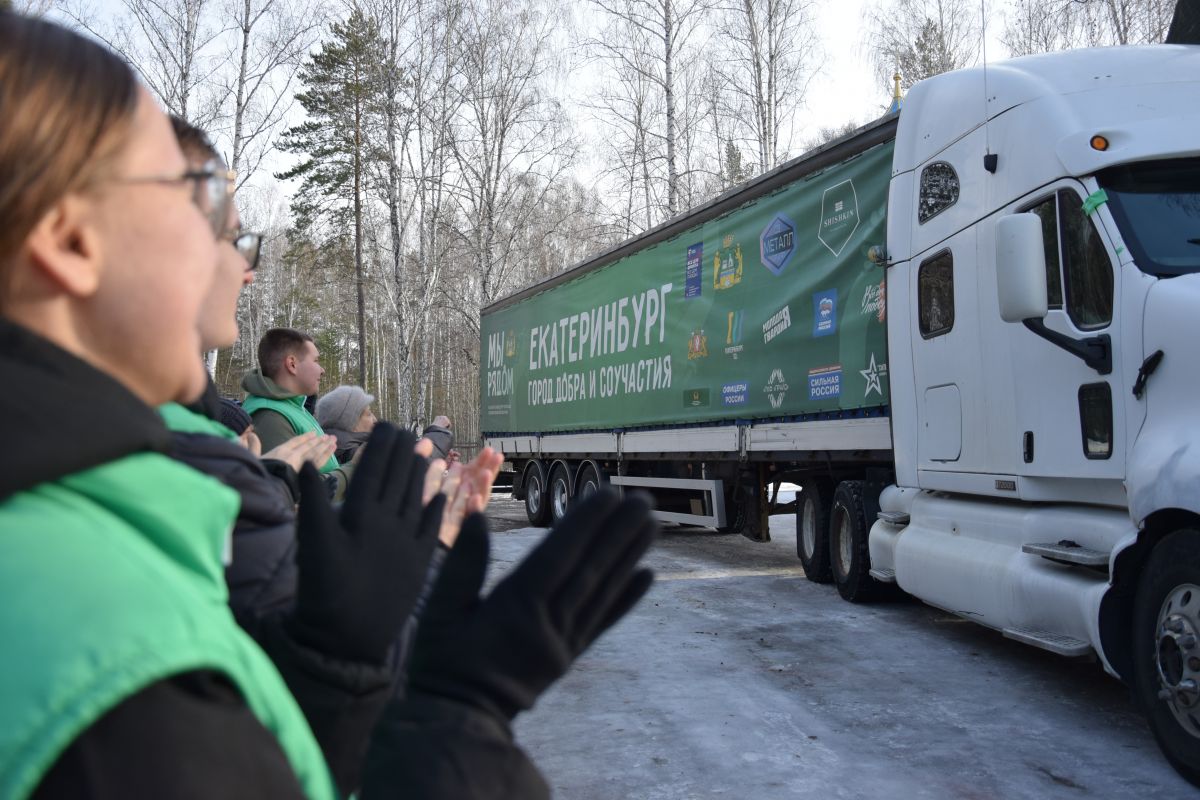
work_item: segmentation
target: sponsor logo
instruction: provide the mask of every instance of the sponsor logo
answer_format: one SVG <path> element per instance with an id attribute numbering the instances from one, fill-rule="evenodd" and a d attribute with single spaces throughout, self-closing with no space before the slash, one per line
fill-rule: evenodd
<path id="1" fill-rule="evenodd" d="M 880 394 L 882 397 L 882 388 L 881 379 L 887 376 L 887 363 L 877 364 L 875 355 L 872 351 L 868 369 L 858 371 L 866 381 L 866 388 L 864 392 L 864 397 L 868 396 L 873 392 Z"/>
<path id="2" fill-rule="evenodd" d="M 740 310 L 735 312 L 731 311 L 727 313 L 727 332 L 725 354 L 736 360 L 738 356 L 744 349 L 742 343 L 744 312 Z"/>
<path id="3" fill-rule="evenodd" d="M 510 400 L 513 394 L 514 375 L 512 367 L 507 363 L 516 353 L 516 333 L 511 331 L 498 331 L 489 333 L 486 338 L 486 393 L 490 415 L 500 414 L 503 407 L 505 414 L 511 404 L 502 405 L 490 398 L 502 398 Z"/>
<path id="4" fill-rule="evenodd" d="M 839 256 L 852 237 L 859 224 L 859 213 L 856 193 L 852 180 L 846 180 L 825 190 L 822 196 L 821 219 L 818 231 L 818 238 L 835 257 Z"/>
<path id="5" fill-rule="evenodd" d="M 703 242 L 691 245 L 687 249 L 685 267 L 685 283 L 684 300 L 701 296 L 702 287 L 703 257 Z"/>
<path id="6" fill-rule="evenodd" d="M 740 244 L 735 243 L 731 234 L 724 236 L 721 247 L 713 258 L 714 272 L 714 290 L 722 290 L 727 289 L 739 283 L 742 277 L 743 269 L 743 258 Z"/>
<path id="7" fill-rule="evenodd" d="M 874 315 L 879 323 L 883 323 L 886 318 L 886 306 L 885 281 L 881 280 L 879 284 L 868 285 L 864 292 L 861 303 L 861 315 Z"/>
<path id="8" fill-rule="evenodd" d="M 808 371 L 809 395 L 809 400 L 822 400 L 840 397 L 842 370 L 842 366 L 839 364 L 815 368 Z"/>
<path id="9" fill-rule="evenodd" d="M 837 289 L 832 289 L 818 292 L 813 295 L 814 320 L 813 337 L 820 337 L 835 334 L 837 327 Z"/>
<path id="10" fill-rule="evenodd" d="M 710 390 L 707 388 L 684 389 L 683 396 L 683 404 L 685 408 L 690 407 L 708 407 L 710 404 Z"/>
<path id="11" fill-rule="evenodd" d="M 707 345 L 707 338 L 702 329 L 691 333 L 688 344 L 688 358 L 689 360 L 708 356 Z"/>
<path id="12" fill-rule="evenodd" d="M 748 384 L 745 382 L 724 383 L 721 390 L 722 398 L 722 404 L 725 406 L 738 406 L 743 405 L 747 402 L 748 396 Z"/>
<path id="13" fill-rule="evenodd" d="M 763 336 L 764 344 L 769 342 L 789 328 L 791 323 L 790 316 L 790 306 L 785 306 L 770 317 L 763 325 Z"/>
<path id="14" fill-rule="evenodd" d="M 779 409 L 782 405 L 788 389 L 789 388 L 783 375 L 781 369 L 775 368 L 772 372 L 764 390 L 773 409 Z"/>
<path id="15" fill-rule="evenodd" d="M 780 275 L 790 260 L 794 252 L 795 226 L 790 219 L 781 214 L 776 216 L 760 234 L 760 256 L 762 264 L 775 275 Z"/>

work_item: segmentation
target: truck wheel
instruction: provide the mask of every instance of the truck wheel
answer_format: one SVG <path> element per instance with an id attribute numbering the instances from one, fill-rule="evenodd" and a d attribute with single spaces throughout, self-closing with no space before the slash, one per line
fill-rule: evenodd
<path id="1" fill-rule="evenodd" d="M 802 482 L 796 512 L 796 540 L 797 554 L 802 563 L 806 578 L 814 583 L 829 583 L 832 579 L 829 551 L 829 525 L 831 498 L 831 483 L 825 480 L 815 479 Z"/>
<path id="2" fill-rule="evenodd" d="M 593 464 L 588 464 L 578 476 L 575 497 L 581 499 L 598 490 L 603 486 L 604 481 Z"/>
<path id="3" fill-rule="evenodd" d="M 1143 572 L 1135 597 L 1132 639 L 1134 692 L 1162 751 L 1174 768 L 1191 783 L 1200 787 L 1200 530 L 1179 530 L 1168 535 L 1153 550 Z"/>
<path id="4" fill-rule="evenodd" d="M 546 525 L 549 517 L 549 507 L 544 468 L 540 462 L 534 461 L 527 466 L 524 479 L 525 503 L 527 517 L 531 525 L 541 527 Z"/>
<path id="5" fill-rule="evenodd" d="M 858 603 L 876 599 L 880 594 L 880 586 L 869 574 L 870 564 L 868 542 L 868 528 L 866 524 L 863 497 L 863 481 L 842 481 L 835 490 L 831 509 L 828 542 L 832 576 L 842 597 L 848 601 Z"/>
<path id="6" fill-rule="evenodd" d="M 548 504 L 551 524 L 557 524 L 566 514 L 571 502 L 570 482 L 566 471 L 561 464 L 554 467 L 550 475 Z"/>

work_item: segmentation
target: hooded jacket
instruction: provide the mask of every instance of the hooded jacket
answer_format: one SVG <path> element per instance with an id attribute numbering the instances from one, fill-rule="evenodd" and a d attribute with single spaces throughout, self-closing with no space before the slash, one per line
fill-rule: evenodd
<path id="1" fill-rule="evenodd" d="M 191 409 L 198 407 L 220 413 L 219 402 L 186 408 L 176 404 L 163 405 L 158 411 L 172 432 L 171 457 L 217 479 L 240 494 L 241 504 L 232 534 L 232 559 L 225 571 L 230 606 L 240 625 L 263 647 L 281 673 L 308 720 L 339 786 L 347 795 L 358 786 L 365 753 L 372 730 L 393 690 L 395 668 L 340 660 L 299 645 L 287 635 L 281 619 L 293 606 L 297 585 L 295 512 L 289 487 L 265 470 L 263 462 L 240 444 L 236 435 L 222 424 Z"/>
<path id="2" fill-rule="evenodd" d="M 238 504 L 235 492 L 163 456 L 170 438 L 156 415 L 116 381 L 42 338 L 0 318 L 0 383 L 23 391 L 0 394 L 0 432 L 24 454 L 23 468 L 0 473 L 0 580 L 7 598 L 0 615 L 0 635 L 6 643 L 5 679 L 0 684 L 0 797 L 22 797 L 85 789 L 91 796 L 128 796 L 134 786 L 159 797 L 197 791 L 190 781 L 201 774 L 214 794 L 333 798 L 336 792 L 318 746 L 297 705 L 264 653 L 239 629 L 228 611 L 221 558 Z M 142 755 L 154 762 L 132 774 L 114 771 L 133 762 L 127 749 L 135 738 L 148 745 Z M 89 414 L 79 414 L 78 397 L 88 397 Z M 228 757 L 228 748 L 247 754 L 250 760 Z M 188 770 L 166 768 L 172 761 L 189 763 Z M 176 726 L 185 719 L 195 723 L 185 731 Z M 222 736 L 203 735 L 220 727 Z"/>
<path id="3" fill-rule="evenodd" d="M 241 407 L 250 414 L 265 453 L 297 435 L 313 431 L 322 436 L 325 432 L 305 406 L 306 396 L 291 394 L 256 368 L 248 373 L 242 379 L 242 389 L 248 393 Z M 345 491 L 353 474 L 353 464 L 339 465 L 337 457 L 331 456 L 320 470 L 326 474 L 332 498 L 339 502 L 344 499 Z"/>
<path id="4" fill-rule="evenodd" d="M 446 459 L 449 455 L 454 443 L 454 436 L 451 430 L 442 426 L 431 424 L 426 427 L 422 434 L 422 438 L 428 439 L 434 446 L 432 457 Z"/>

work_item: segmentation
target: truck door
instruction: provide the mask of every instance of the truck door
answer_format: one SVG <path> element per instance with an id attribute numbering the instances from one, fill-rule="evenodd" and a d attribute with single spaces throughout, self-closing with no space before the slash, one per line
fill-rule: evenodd
<path id="1" fill-rule="evenodd" d="M 1042 190 L 1007 209 L 1004 213 L 1031 212 L 1041 218 L 1047 274 L 1049 309 L 1044 326 L 1075 339 L 1108 335 L 1113 362 L 1111 373 L 1103 376 L 1080 359 L 1018 323 L 987 326 L 1009 340 L 1016 429 L 1011 434 L 1018 457 L 1016 473 L 1021 476 L 1020 497 L 1032 500 L 1061 500 L 1122 504 L 1125 467 L 1125 403 L 1128 392 L 1120 380 L 1129 367 L 1122 363 L 1122 322 L 1119 303 L 1121 275 L 1111 239 L 1085 203 L 1091 192 L 1079 181 L 1064 181 Z"/>
<path id="2" fill-rule="evenodd" d="M 969 491 L 969 473 L 983 471 L 979 462 L 980 452 L 974 440 L 982 435 L 975 412 L 979 381 L 979 325 L 970 299 L 977 293 L 976 228 L 970 227 L 955 234 L 914 259 L 915 279 L 910 285 L 910 307 L 916 309 L 915 324 L 910 325 L 917 410 L 917 454 L 921 488 Z"/>

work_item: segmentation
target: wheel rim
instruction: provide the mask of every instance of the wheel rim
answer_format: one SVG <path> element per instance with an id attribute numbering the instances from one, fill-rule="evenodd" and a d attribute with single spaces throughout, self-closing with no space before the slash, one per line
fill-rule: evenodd
<path id="1" fill-rule="evenodd" d="M 847 577 L 850 573 L 850 567 L 852 555 L 851 550 L 850 516 L 843 510 L 839 509 L 837 514 L 836 541 L 837 566 L 841 577 Z"/>
<path id="2" fill-rule="evenodd" d="M 565 479 L 559 478 L 553 481 L 552 488 L 552 501 L 554 514 L 557 519 L 561 519 L 565 514 L 569 503 L 568 492 Z"/>
<path id="3" fill-rule="evenodd" d="M 536 511 L 541 508 L 542 500 L 542 489 L 539 478 L 534 475 L 531 479 L 527 488 L 527 499 L 532 510 Z"/>
<path id="4" fill-rule="evenodd" d="M 801 519 L 802 527 L 801 531 L 804 557 L 809 560 L 813 558 L 816 548 L 816 510 L 815 503 L 810 499 L 805 499 Z"/>
<path id="5" fill-rule="evenodd" d="M 579 497 L 584 498 L 598 490 L 598 485 L 592 478 L 587 478 L 579 491 Z"/>
<path id="6" fill-rule="evenodd" d="M 1193 737 L 1200 738 L 1200 587 L 1192 584 L 1180 584 L 1167 596 L 1160 610 L 1156 629 L 1155 656 L 1159 682 L 1159 699 L 1163 700 L 1183 729 Z"/>

